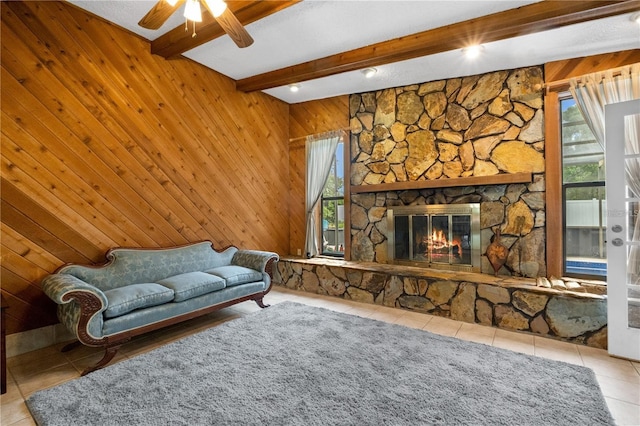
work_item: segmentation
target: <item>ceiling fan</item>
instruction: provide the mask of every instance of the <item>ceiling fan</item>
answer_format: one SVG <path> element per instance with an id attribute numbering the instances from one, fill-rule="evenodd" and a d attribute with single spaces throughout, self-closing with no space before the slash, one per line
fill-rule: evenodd
<path id="1" fill-rule="evenodd" d="M 194 26 L 194 31 L 192 36 L 196 37 L 195 28 L 195 23 L 202 21 L 201 9 L 200 4 L 202 3 L 209 12 L 217 21 L 222 28 L 240 48 L 249 47 L 254 41 L 234 14 L 227 6 L 224 0 L 159 0 L 145 16 L 138 23 L 141 27 L 149 29 L 159 29 L 166 21 L 182 4 L 186 2 L 184 15 L 187 21 L 192 21 Z M 187 25 L 184 30 L 188 30 Z"/>

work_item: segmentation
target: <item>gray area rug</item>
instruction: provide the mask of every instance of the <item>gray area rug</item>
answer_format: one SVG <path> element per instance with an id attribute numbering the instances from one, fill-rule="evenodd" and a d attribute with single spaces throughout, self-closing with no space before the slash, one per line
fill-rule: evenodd
<path id="1" fill-rule="evenodd" d="M 207 330 L 53 388 L 36 392 L 26 402 L 39 425 L 437 425 L 601 425 L 614 424 L 592 370 L 582 367 L 441 336 L 422 331 L 290 302 L 285 302 Z"/>

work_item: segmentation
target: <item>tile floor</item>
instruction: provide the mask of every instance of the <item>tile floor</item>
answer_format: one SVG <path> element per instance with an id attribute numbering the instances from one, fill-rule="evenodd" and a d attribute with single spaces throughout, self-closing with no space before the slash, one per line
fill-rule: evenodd
<path id="1" fill-rule="evenodd" d="M 373 305 L 351 302 L 336 298 L 292 291 L 277 286 L 264 300 L 268 303 L 273 304 L 288 300 L 429 331 L 435 333 L 494 346 L 528 354 L 582 365 L 594 369 L 610 410 L 618 425 L 640 425 L 640 364 L 609 357 L 606 351 L 525 334 L 506 331 L 484 326 L 455 321 L 444 318 Z M 64 354 L 58 350 L 64 345 L 60 344 L 17 356 L 8 359 L 8 376 L 7 393 L 1 396 L 0 425 L 35 425 L 24 401 L 33 392 L 79 377 L 79 372 L 102 357 L 102 351 L 84 347 L 77 348 Z M 255 311 L 259 309 L 254 302 L 245 302 L 218 312 L 140 337 L 122 347 L 115 361 L 126 359 L 172 341 Z"/>

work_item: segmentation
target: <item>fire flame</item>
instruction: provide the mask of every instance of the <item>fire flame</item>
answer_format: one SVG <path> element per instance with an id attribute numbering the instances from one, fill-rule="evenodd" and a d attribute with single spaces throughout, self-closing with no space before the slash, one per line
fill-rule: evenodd
<path id="1" fill-rule="evenodd" d="M 431 247 L 432 251 L 443 250 L 448 250 L 450 247 L 457 246 L 458 250 L 458 254 L 462 254 L 462 247 L 461 242 L 457 239 L 453 239 L 450 243 L 442 230 L 434 229 L 432 233 L 431 240 Z"/>

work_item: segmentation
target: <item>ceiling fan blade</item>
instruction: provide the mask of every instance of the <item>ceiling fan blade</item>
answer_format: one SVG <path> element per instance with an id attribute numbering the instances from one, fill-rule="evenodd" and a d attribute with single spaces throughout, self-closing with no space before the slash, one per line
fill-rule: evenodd
<path id="1" fill-rule="evenodd" d="M 237 45 L 241 48 L 247 47 L 253 44 L 254 40 L 244 27 L 232 12 L 227 8 L 220 16 L 216 18 L 219 24 Z"/>
<path id="2" fill-rule="evenodd" d="M 250 46 L 254 41 L 242 24 L 228 7 L 220 15 L 216 17 L 208 1 L 206 0 L 202 2 L 206 8 L 217 21 L 222 28 L 239 47 L 242 48 Z"/>
<path id="3" fill-rule="evenodd" d="M 153 7 L 138 23 L 141 27 L 154 30 L 160 28 L 173 13 L 183 4 L 185 0 L 177 0 L 176 4 L 172 6 L 165 0 L 159 0 Z"/>

